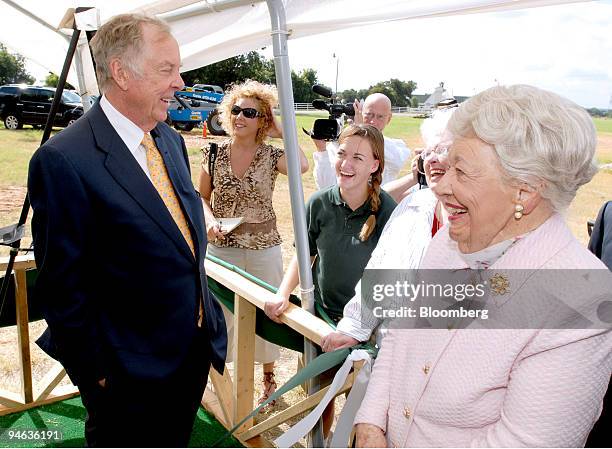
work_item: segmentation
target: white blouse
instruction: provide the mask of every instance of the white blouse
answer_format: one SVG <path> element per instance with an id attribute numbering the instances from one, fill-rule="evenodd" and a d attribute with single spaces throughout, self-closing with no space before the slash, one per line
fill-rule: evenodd
<path id="1" fill-rule="evenodd" d="M 430 189 L 423 189 L 411 194 L 399 203 L 388 221 L 365 269 L 417 269 L 432 238 L 431 232 L 437 200 Z M 343 317 L 338 324 L 337 331 L 361 341 L 367 341 L 376 328 L 382 329 L 383 319 L 374 316 L 372 311 L 361 304 L 361 281 L 356 285 L 354 297 L 346 305 L 343 312 Z M 377 332 L 377 341 L 382 338 L 381 332 Z"/>

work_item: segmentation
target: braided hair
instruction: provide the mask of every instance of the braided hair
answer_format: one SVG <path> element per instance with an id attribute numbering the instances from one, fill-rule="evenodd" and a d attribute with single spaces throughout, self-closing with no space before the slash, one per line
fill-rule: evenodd
<path id="1" fill-rule="evenodd" d="M 356 136 L 361 137 L 367 140 L 371 147 L 374 159 L 379 161 L 378 169 L 370 175 L 368 195 L 372 212 L 364 224 L 360 232 L 359 237 L 362 242 L 367 240 L 374 231 L 376 224 L 376 215 L 381 203 L 380 196 L 380 192 L 382 180 L 382 173 L 384 169 L 384 139 L 382 134 L 378 129 L 371 125 L 365 124 L 353 124 L 343 130 L 339 137 L 338 141 L 340 144 L 349 137 Z"/>

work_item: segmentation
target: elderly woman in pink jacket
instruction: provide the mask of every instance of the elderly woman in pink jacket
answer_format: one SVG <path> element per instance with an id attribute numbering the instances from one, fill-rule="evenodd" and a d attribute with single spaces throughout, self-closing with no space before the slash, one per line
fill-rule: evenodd
<path id="1" fill-rule="evenodd" d="M 594 157 L 597 138 L 593 123 L 584 109 L 552 93 L 528 86 L 520 85 L 507 87 L 497 86 L 480 93 L 463 104 L 447 124 L 454 140 L 449 153 L 449 169 L 434 189 L 450 215 L 448 224 L 434 236 L 420 268 L 447 269 L 470 276 L 477 274 L 490 283 L 483 304 L 495 317 L 493 321 L 480 318 L 455 327 L 402 325 L 398 323 L 383 340 L 368 389 L 355 421 L 358 447 L 507 447 L 582 446 L 599 415 L 612 368 L 611 272 L 573 237 L 562 216 L 581 185 L 589 182 L 596 172 Z"/>

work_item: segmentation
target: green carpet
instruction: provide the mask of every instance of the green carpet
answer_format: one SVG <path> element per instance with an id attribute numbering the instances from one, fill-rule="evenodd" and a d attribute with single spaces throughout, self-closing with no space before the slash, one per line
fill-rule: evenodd
<path id="1" fill-rule="evenodd" d="M 84 423 L 86 412 L 79 397 L 71 399 L 0 417 L 0 447 L 27 447 L 31 448 L 44 447 L 85 447 L 84 430 Z M 212 415 L 200 408 L 195 421 L 192 436 L 189 447 L 208 447 L 219 439 L 226 431 Z M 62 441 L 25 440 L 13 439 L 9 438 L 9 431 L 21 430 L 25 431 L 34 429 L 41 430 L 60 431 L 63 437 Z M 238 441 L 232 438 L 227 438 L 220 447 L 243 447 Z M 152 426 L 158 425 L 152 422 Z"/>

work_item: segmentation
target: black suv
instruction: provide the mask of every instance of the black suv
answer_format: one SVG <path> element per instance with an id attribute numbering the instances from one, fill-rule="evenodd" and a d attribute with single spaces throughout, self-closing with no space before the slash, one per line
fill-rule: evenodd
<path id="1" fill-rule="evenodd" d="M 12 130 L 20 129 L 25 124 L 36 126 L 45 125 L 55 93 L 55 88 L 20 85 L 6 85 L 0 87 L 0 117 L 3 121 L 6 128 Z M 54 121 L 54 126 L 61 127 L 66 127 L 83 115 L 83 109 L 80 96 L 67 90 L 62 93 L 62 99 Z"/>

